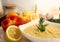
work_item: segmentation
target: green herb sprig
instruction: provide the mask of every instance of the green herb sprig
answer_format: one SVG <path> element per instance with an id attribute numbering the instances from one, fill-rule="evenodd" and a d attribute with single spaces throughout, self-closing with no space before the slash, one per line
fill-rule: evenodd
<path id="1" fill-rule="evenodd" d="M 39 21 L 39 23 L 37 27 L 41 32 L 44 32 L 45 30 L 45 26 L 46 28 L 47 24 L 43 24 L 44 22 L 43 18 L 41 17 Z"/>

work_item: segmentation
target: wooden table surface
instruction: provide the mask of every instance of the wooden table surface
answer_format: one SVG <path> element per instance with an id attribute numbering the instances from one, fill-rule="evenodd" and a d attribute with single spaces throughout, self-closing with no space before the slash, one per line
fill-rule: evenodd
<path id="1" fill-rule="evenodd" d="M 20 41 L 21 42 L 32 42 L 23 36 Z"/>

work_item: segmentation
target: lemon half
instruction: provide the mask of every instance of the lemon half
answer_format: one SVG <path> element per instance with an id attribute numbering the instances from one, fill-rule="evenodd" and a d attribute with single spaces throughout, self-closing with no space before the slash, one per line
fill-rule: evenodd
<path id="1" fill-rule="evenodd" d="M 21 39 L 22 35 L 20 30 L 17 26 L 11 25 L 13 26 L 9 26 L 6 31 L 6 35 L 7 41 L 12 42 L 17 42 Z"/>

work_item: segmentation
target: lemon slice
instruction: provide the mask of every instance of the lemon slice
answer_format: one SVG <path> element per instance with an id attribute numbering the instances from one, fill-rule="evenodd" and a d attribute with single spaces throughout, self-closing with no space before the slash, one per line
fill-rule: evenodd
<path id="1" fill-rule="evenodd" d="M 21 38 L 22 37 L 21 32 L 17 26 L 11 25 L 13 26 L 9 26 L 6 31 L 6 33 L 7 41 L 12 42 L 18 42 Z"/>

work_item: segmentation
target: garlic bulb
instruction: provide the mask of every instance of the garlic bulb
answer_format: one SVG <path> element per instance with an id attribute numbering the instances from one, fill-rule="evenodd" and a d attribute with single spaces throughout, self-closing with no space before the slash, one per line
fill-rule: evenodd
<path id="1" fill-rule="evenodd" d="M 52 15 L 47 13 L 46 15 L 46 19 L 49 20 L 53 19 L 53 16 Z"/>

